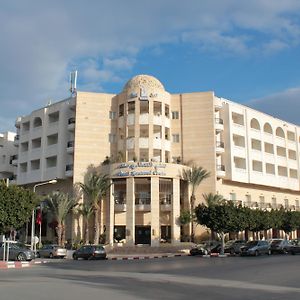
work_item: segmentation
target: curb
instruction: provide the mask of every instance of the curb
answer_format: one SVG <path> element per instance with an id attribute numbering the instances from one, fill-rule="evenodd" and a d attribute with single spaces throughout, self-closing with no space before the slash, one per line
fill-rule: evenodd
<path id="1" fill-rule="evenodd" d="M 187 254 L 172 254 L 170 255 L 158 255 L 136 256 L 132 256 L 118 257 L 116 256 L 108 257 L 107 260 L 141 260 L 152 259 L 165 258 L 169 258 L 178 257 L 187 256 Z"/>
<path id="2" fill-rule="evenodd" d="M 39 264 L 44 264 L 48 262 L 46 261 L 33 261 L 27 262 L 13 261 L 5 262 L 1 261 L 0 264 L 0 270 L 3 269 L 17 269 L 31 267 L 32 265 Z"/>

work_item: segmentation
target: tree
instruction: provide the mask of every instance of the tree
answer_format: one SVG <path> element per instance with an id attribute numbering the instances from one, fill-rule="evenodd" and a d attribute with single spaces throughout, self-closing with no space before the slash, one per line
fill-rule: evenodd
<path id="1" fill-rule="evenodd" d="M 85 244 L 89 244 L 89 220 L 92 215 L 93 215 L 94 211 L 93 206 L 92 207 L 90 203 L 83 203 L 78 207 L 77 212 L 81 215 L 82 215 L 84 219 L 85 233 L 84 239 L 85 243 Z"/>
<path id="2" fill-rule="evenodd" d="M 203 197 L 204 199 L 207 205 L 207 206 L 216 205 L 224 203 L 225 200 L 223 196 L 219 194 L 214 194 L 212 193 L 206 194 L 204 192 Z"/>
<path id="3" fill-rule="evenodd" d="M 207 206 L 203 204 L 198 205 L 195 209 L 195 213 L 198 223 L 207 227 L 212 231 L 214 231 L 220 234 L 222 243 L 221 244 L 221 253 L 224 254 L 224 240 L 225 234 L 231 232 L 236 231 L 239 221 L 240 220 L 238 216 L 239 212 L 239 208 L 235 206 L 232 202 L 223 203 L 218 205 L 213 205 Z"/>
<path id="4" fill-rule="evenodd" d="M 55 229 L 57 234 L 58 241 L 58 245 L 63 246 L 64 242 L 65 219 L 66 219 L 67 214 L 77 205 L 78 199 L 62 192 L 51 192 L 47 197 L 44 202 L 45 202 L 45 206 L 47 211 L 53 216 L 53 218 L 57 223 L 57 225 Z"/>
<path id="5" fill-rule="evenodd" d="M 285 232 L 287 236 L 289 236 L 291 232 L 299 228 L 300 226 L 300 213 L 297 211 L 285 211 L 282 221 L 281 228 Z"/>
<path id="6" fill-rule="evenodd" d="M 87 199 L 91 204 L 93 208 L 94 212 L 94 245 L 99 243 L 100 232 L 99 219 L 99 214 L 101 217 L 101 202 L 106 194 L 106 193 L 109 188 L 111 184 L 108 176 L 100 174 L 93 173 L 89 173 L 86 178 L 85 183 L 79 183 L 82 189 L 84 194 L 87 198 Z"/>
<path id="7" fill-rule="evenodd" d="M 189 184 L 191 188 L 190 205 L 190 211 L 192 215 L 194 213 L 195 205 L 196 198 L 195 193 L 198 187 L 204 179 L 208 178 L 211 175 L 208 171 L 201 167 L 195 165 L 190 168 L 186 169 L 183 170 L 183 177 Z M 194 242 L 194 230 L 195 226 L 194 222 L 194 218 L 192 218 L 191 223 L 191 241 Z"/>
<path id="8" fill-rule="evenodd" d="M 0 182 L 0 233 L 2 234 L 10 230 L 14 229 L 18 229 L 22 227 L 25 223 L 29 221 L 33 210 L 39 202 L 39 198 L 30 190 L 19 187 L 15 185 L 11 185 L 8 188 L 4 182 Z"/>

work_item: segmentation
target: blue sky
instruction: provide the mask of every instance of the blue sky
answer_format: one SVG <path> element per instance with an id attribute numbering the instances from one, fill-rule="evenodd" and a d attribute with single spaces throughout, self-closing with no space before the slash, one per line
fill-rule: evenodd
<path id="1" fill-rule="evenodd" d="M 58 101 L 68 96 L 68 85 L 69 72 L 74 69 L 78 70 L 78 89 L 87 91 L 119 93 L 128 79 L 138 74 L 149 74 L 158 78 L 170 93 L 203 91 L 212 90 L 219 96 L 248 105 L 294 123 L 300 124 L 299 112 L 300 108 L 300 0 L 252 0 L 247 1 L 233 0 L 188 0 L 184 1 L 168 0 L 139 1 L 135 0 L 105 0 L 76 1 L 0 0 L 0 132 L 14 129 L 14 121 L 17 116 L 29 114 L 33 110 L 44 106 L 49 100 Z"/>

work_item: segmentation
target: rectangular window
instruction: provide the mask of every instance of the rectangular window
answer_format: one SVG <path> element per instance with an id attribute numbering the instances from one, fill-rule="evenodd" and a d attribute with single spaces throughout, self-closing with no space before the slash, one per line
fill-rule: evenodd
<path id="1" fill-rule="evenodd" d="M 48 115 L 48 119 L 49 123 L 54 123 L 59 121 L 59 111 L 52 113 Z"/>
<path id="2" fill-rule="evenodd" d="M 113 120 L 116 119 L 116 112 L 112 111 L 110 111 L 109 114 L 109 119 Z"/>
<path id="3" fill-rule="evenodd" d="M 169 112 L 170 108 L 169 110 L 169 105 L 167 104 L 165 104 L 165 115 L 168 119 L 169 117 Z"/>
<path id="4" fill-rule="evenodd" d="M 179 143 L 179 134 L 172 134 L 172 141 L 175 143 Z"/>
<path id="5" fill-rule="evenodd" d="M 31 170 L 39 170 L 40 168 L 40 160 L 38 159 L 36 160 L 32 160 L 31 163 Z"/>
<path id="6" fill-rule="evenodd" d="M 124 115 L 124 104 L 121 104 L 119 107 L 119 117 L 125 116 Z"/>
<path id="7" fill-rule="evenodd" d="M 109 142 L 112 143 L 116 143 L 116 135 L 114 134 L 109 134 Z"/>
<path id="8" fill-rule="evenodd" d="M 49 146 L 54 145 L 58 143 L 58 134 L 55 134 L 47 136 L 47 145 Z"/>
<path id="9" fill-rule="evenodd" d="M 172 111 L 172 119 L 179 119 L 179 112 L 177 111 Z"/>
<path id="10" fill-rule="evenodd" d="M 49 168 L 56 167 L 57 165 L 57 156 L 54 156 L 46 158 L 46 164 L 47 168 Z"/>

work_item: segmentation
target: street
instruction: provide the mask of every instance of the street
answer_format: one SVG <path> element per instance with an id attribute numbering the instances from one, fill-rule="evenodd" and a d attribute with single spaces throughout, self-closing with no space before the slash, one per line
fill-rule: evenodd
<path id="1" fill-rule="evenodd" d="M 182 257 L 159 259 L 123 261 L 74 261 L 70 260 L 60 261 L 53 260 L 47 264 L 35 266 L 27 269 L 4 270 L 0 271 L 1 300 L 14 300 L 18 299 L 27 300 L 52 300 L 56 299 L 73 300 L 97 297 L 94 299 L 186 299 L 265 299 L 300 299 L 299 273 L 300 267 L 300 256 L 278 255 L 273 256 L 249 257 L 207 258 L 195 257 Z"/>

